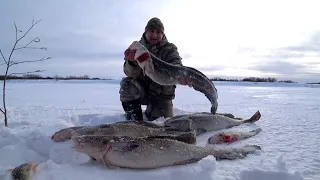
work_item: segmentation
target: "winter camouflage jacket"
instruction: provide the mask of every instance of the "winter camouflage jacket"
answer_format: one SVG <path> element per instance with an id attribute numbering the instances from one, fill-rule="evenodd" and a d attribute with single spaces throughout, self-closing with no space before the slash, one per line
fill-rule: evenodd
<path id="1" fill-rule="evenodd" d="M 143 75 L 142 70 L 137 64 L 136 62 L 133 62 L 125 60 L 123 68 L 124 69 L 124 73 L 129 77 L 131 77 L 137 79 L 141 85 L 146 91 L 149 97 L 154 99 L 158 99 L 171 100 L 175 98 L 175 91 L 176 87 L 175 85 L 167 86 L 160 85 L 155 82 L 148 77 Z M 140 43 L 141 43 L 153 54 L 162 60 L 172 64 L 181 65 L 182 65 L 181 58 L 177 50 L 177 47 L 172 43 L 168 42 L 165 35 L 164 35 L 163 39 L 159 45 L 153 45 L 149 44 L 145 38 L 144 33 L 141 38 Z"/>

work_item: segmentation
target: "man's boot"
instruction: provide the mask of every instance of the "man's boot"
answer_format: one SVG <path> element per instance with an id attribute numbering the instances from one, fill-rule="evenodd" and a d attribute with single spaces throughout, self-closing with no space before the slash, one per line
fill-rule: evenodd
<path id="1" fill-rule="evenodd" d="M 132 101 L 126 102 L 122 102 L 123 110 L 124 108 L 126 120 L 134 120 L 143 121 L 143 118 L 141 104 L 140 99 L 137 99 Z"/>

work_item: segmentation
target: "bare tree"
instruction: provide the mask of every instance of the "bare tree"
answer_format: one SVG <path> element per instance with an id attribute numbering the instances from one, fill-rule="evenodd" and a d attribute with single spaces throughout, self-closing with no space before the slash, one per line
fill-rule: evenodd
<path id="1" fill-rule="evenodd" d="M 40 42 L 40 38 L 38 37 L 37 37 L 33 39 L 25 45 L 20 47 L 18 47 L 18 43 L 29 33 L 34 26 L 38 24 L 41 20 L 36 21 L 33 19 L 31 25 L 28 30 L 19 37 L 18 38 L 18 33 L 22 33 L 23 31 L 18 29 L 16 25 L 16 23 L 14 23 L 15 31 L 15 42 L 8 57 L 6 58 L 0 48 L 0 53 L 4 62 L 4 63 L 0 65 L 5 65 L 5 72 L 3 82 L 3 94 L 2 96 L 3 106 L 0 110 L 1 112 L 4 116 L 4 123 L 7 128 L 8 126 L 8 120 L 6 102 L 6 83 L 9 77 L 13 75 L 19 75 L 17 74 L 23 75 L 33 73 L 43 72 L 45 70 L 39 70 L 27 72 L 21 72 L 9 73 L 10 67 L 21 64 L 26 63 L 31 63 L 43 61 L 48 60 L 53 58 L 51 57 L 43 57 L 39 59 L 34 60 L 14 61 L 12 60 L 12 56 L 16 50 L 17 51 L 18 51 L 22 49 L 41 50 L 47 51 L 47 47 L 30 47 L 31 44 Z"/>

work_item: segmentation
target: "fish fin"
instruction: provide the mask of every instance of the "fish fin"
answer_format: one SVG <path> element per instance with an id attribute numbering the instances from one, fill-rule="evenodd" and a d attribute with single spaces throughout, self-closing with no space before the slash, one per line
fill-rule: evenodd
<path id="1" fill-rule="evenodd" d="M 83 163 L 84 164 L 89 164 L 90 165 L 100 163 L 100 160 L 98 160 L 92 157 L 89 157 L 89 160 Z M 102 161 L 102 160 L 101 159 L 101 161 Z"/>
<path id="2" fill-rule="evenodd" d="M 242 135 L 240 140 L 247 139 L 257 135 L 258 134 L 263 130 L 261 128 L 257 128 L 259 129 L 252 130 L 246 133 L 242 133 L 244 134 Z"/>
<path id="3" fill-rule="evenodd" d="M 193 68 L 194 67 L 185 66 L 185 68 L 189 69 L 199 74 L 208 80 L 212 83 L 212 81 L 210 81 L 210 80 L 207 76 L 197 69 Z"/>
<path id="4" fill-rule="evenodd" d="M 258 110 L 252 117 L 246 120 L 243 120 L 243 123 L 253 123 L 257 121 L 261 118 L 261 114 Z"/>
<path id="5" fill-rule="evenodd" d="M 142 71 L 144 77 L 145 75 L 145 68 L 146 67 L 142 68 Z"/>
<path id="6" fill-rule="evenodd" d="M 229 113 L 216 113 L 216 115 L 220 115 L 225 116 L 230 118 L 234 118 L 235 116 L 233 114 Z"/>
<path id="7" fill-rule="evenodd" d="M 112 167 L 104 158 L 104 157 L 100 160 L 103 162 L 104 166 L 104 167 L 108 168 L 112 168 Z"/>
<path id="8" fill-rule="evenodd" d="M 146 139 L 150 139 L 154 138 L 159 139 L 170 139 L 179 141 L 184 142 L 190 144 L 195 144 L 196 142 L 196 135 L 192 132 L 179 132 L 175 131 L 169 132 L 169 131 L 165 133 L 169 133 L 166 135 L 162 135 L 150 136 L 146 137 Z"/>
<path id="9" fill-rule="evenodd" d="M 106 158 L 107 153 L 106 153 L 102 156 L 101 161 L 103 162 L 104 166 L 105 167 L 109 169 L 115 169 L 120 168 L 110 163 Z"/>
<path id="10" fill-rule="evenodd" d="M 197 135 L 199 135 L 207 132 L 208 131 L 203 128 L 197 128 Z"/>
<path id="11" fill-rule="evenodd" d="M 108 124 L 100 124 L 102 125 L 98 125 L 97 128 L 108 128 L 112 125 Z"/>
<path id="12" fill-rule="evenodd" d="M 260 128 L 256 128 L 258 129 L 255 129 L 251 131 L 250 132 L 258 134 L 258 133 L 262 131 L 262 129 Z"/>
<path id="13" fill-rule="evenodd" d="M 133 141 L 126 141 L 124 142 L 116 142 L 112 143 L 112 150 L 115 151 L 126 152 L 131 151 L 140 146 L 139 145 L 137 142 Z"/>
<path id="14" fill-rule="evenodd" d="M 190 159 L 184 160 L 177 162 L 176 162 L 172 165 L 184 165 L 198 162 L 200 160 L 196 158 L 192 158 Z"/>
<path id="15" fill-rule="evenodd" d="M 151 70 L 154 71 L 155 69 L 154 70 L 154 66 L 151 60 L 150 64 Z"/>

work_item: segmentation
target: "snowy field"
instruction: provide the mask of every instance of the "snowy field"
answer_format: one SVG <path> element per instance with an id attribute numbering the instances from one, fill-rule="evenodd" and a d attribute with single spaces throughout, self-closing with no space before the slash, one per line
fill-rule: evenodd
<path id="1" fill-rule="evenodd" d="M 209 156 L 197 163 L 181 166 L 171 167 L 154 170 L 139 171 L 123 169 L 111 170 L 106 169 L 101 165 L 95 165 L 83 164 L 88 160 L 87 156 L 73 151 L 70 147 L 72 142 L 53 143 L 50 138 L 52 134 L 62 128 L 80 125 L 94 125 L 125 120 L 124 119 L 118 93 L 119 87 L 119 81 L 10 81 L 7 88 L 7 104 L 9 112 L 9 128 L 5 128 L 2 123 L 0 127 L 0 177 L 4 177 L 7 169 L 14 167 L 26 162 L 40 163 L 32 180 L 132 180 L 187 180 L 191 179 L 206 180 L 212 179 L 221 180 L 320 180 L 320 88 L 306 87 L 302 84 L 250 83 L 214 82 L 219 92 L 219 105 L 218 112 L 232 113 L 237 117 L 248 118 L 259 109 L 262 115 L 260 120 L 253 124 L 246 124 L 226 130 L 248 131 L 258 127 L 262 128 L 262 132 L 252 138 L 227 145 L 218 145 L 223 148 L 242 146 L 246 144 L 256 144 L 262 146 L 263 150 L 240 160 L 228 161 L 216 161 L 213 157 Z M 174 103 L 174 111 L 175 115 L 191 112 L 208 111 L 211 107 L 204 95 L 188 87 L 178 86 Z M 207 138 L 218 132 L 212 132 L 198 137 L 198 144 L 205 147 Z M 160 117 L 157 121 L 163 121 Z"/>

